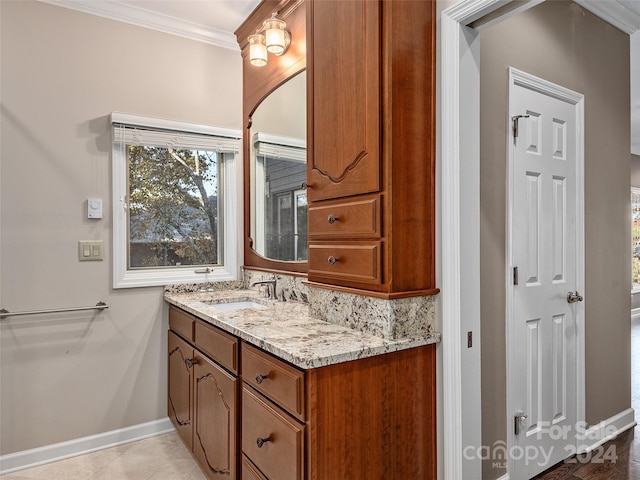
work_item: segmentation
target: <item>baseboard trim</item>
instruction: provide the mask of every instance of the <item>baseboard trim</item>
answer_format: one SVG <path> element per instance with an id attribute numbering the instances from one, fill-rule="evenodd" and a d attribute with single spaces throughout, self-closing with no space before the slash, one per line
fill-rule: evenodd
<path id="1" fill-rule="evenodd" d="M 173 425 L 167 416 L 165 418 L 103 433 L 23 451 L 0 456 L 0 476 L 9 473 L 53 462 L 131 442 L 174 431 Z"/>
<path id="2" fill-rule="evenodd" d="M 635 416 L 635 412 L 633 408 L 629 408 L 585 430 L 582 435 L 578 434 L 577 450 L 579 454 L 588 453 L 594 450 L 605 443 L 615 438 L 624 432 L 636 426 Z"/>

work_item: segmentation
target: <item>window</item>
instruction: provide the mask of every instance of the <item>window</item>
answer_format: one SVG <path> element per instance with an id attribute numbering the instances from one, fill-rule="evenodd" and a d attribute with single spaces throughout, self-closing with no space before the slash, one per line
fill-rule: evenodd
<path id="1" fill-rule="evenodd" d="M 308 259 L 307 240 L 307 196 L 303 185 L 306 181 L 306 143 L 302 140 L 262 133 L 258 133 L 253 136 L 252 151 L 255 159 L 253 175 L 255 190 L 255 213 L 252 217 L 254 246 L 257 252 L 271 259 L 286 261 L 304 261 Z"/>
<path id="2" fill-rule="evenodd" d="M 631 208 L 632 230 L 632 282 L 632 288 L 634 292 L 636 291 L 640 292 L 640 188 L 631 187 Z"/>
<path id="3" fill-rule="evenodd" d="M 113 134 L 113 156 L 114 288 L 118 288 L 212 281 L 234 280 L 238 278 L 239 265 L 238 256 L 241 223 L 238 219 L 241 187 L 238 183 L 240 132 L 231 130 L 123 114 L 114 112 L 112 116 Z"/>

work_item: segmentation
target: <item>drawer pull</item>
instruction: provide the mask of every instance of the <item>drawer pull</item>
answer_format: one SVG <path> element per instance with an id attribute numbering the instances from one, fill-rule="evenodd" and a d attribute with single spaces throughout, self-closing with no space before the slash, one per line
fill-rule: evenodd
<path id="1" fill-rule="evenodd" d="M 185 358 L 185 363 L 188 369 L 190 369 L 195 365 L 197 364 L 197 360 L 189 358 L 187 358 L 186 360 Z"/>
<path id="2" fill-rule="evenodd" d="M 329 224 L 334 224 L 337 220 L 338 222 L 339 218 L 332 214 L 330 214 L 327 220 Z"/>
<path id="3" fill-rule="evenodd" d="M 256 375 L 255 379 L 258 384 L 260 384 L 265 380 L 269 378 L 269 374 L 265 375 L 260 374 L 256 374 Z"/>
<path id="4" fill-rule="evenodd" d="M 336 257 L 332 256 L 330 256 L 329 255 L 328 260 L 329 265 L 333 265 L 337 263 L 339 261 Z"/>
<path id="5" fill-rule="evenodd" d="M 258 448 L 262 448 L 262 446 L 266 443 L 271 441 L 271 436 L 269 436 L 265 438 L 258 437 L 256 440 L 256 443 L 258 447 Z"/>

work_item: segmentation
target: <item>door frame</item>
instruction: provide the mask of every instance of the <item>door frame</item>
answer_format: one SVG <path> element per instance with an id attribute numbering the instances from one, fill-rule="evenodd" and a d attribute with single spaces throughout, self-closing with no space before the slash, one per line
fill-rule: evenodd
<path id="1" fill-rule="evenodd" d="M 438 364 L 443 366 L 438 378 L 439 432 L 439 478 L 450 480 L 481 479 L 482 466 L 480 457 L 464 456 L 466 446 L 478 447 L 482 444 L 481 431 L 481 394 L 479 374 L 480 354 L 480 281 L 479 276 L 480 252 L 477 246 L 480 237 L 479 188 L 479 109 L 480 30 L 540 4 L 542 0 L 463 0 L 442 10 L 439 23 L 440 45 L 437 66 L 439 70 L 439 129 L 437 149 L 439 153 L 437 196 L 437 221 L 439 236 L 439 263 L 438 272 L 441 286 L 440 305 L 442 341 L 438 351 Z M 631 34 L 640 29 L 640 20 L 632 18 L 616 3 L 575 0 L 580 5 L 626 33 Z M 467 348 L 467 334 L 474 331 L 473 348 Z M 447 3 L 438 1 L 438 8 L 444 8 Z M 463 204 L 465 208 L 463 217 L 461 210 Z"/>
<path id="2" fill-rule="evenodd" d="M 509 67 L 509 115 L 506 125 L 511 126 L 511 117 L 517 113 L 511 110 L 515 87 L 523 87 L 563 101 L 575 107 L 576 136 L 575 140 L 576 162 L 575 176 L 576 186 L 576 223 L 575 227 L 576 243 L 575 259 L 576 263 L 576 290 L 585 293 L 585 232 L 584 209 L 584 95 L 517 69 Z M 515 403 L 513 391 L 517 373 L 509 360 L 512 354 L 512 338 L 514 333 L 511 327 L 515 305 L 514 298 L 514 287 L 511 275 L 512 241 L 514 180 L 513 175 L 514 150 L 512 135 L 507 135 L 508 160 L 507 165 L 507 207 L 505 280 L 506 298 L 505 324 L 506 354 L 506 380 L 507 448 L 509 452 L 515 444 L 515 434 L 512 428 Z M 576 318 L 576 418 L 574 447 L 579 448 L 578 426 L 583 425 L 586 417 L 585 404 L 585 303 L 577 305 L 575 312 Z M 513 459 L 508 455 L 508 473 L 513 472 Z"/>

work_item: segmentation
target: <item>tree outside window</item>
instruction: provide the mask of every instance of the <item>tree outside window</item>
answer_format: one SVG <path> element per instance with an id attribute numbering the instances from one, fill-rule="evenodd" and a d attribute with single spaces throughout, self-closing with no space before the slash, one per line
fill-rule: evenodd
<path id="1" fill-rule="evenodd" d="M 219 253 L 218 230 L 219 166 L 218 155 L 215 151 L 182 149 L 176 150 L 171 148 L 139 145 L 127 145 L 127 152 L 129 171 L 129 268 L 140 268 L 189 265 L 214 265 L 218 263 Z"/>

